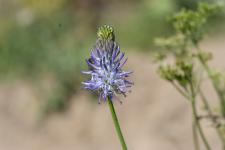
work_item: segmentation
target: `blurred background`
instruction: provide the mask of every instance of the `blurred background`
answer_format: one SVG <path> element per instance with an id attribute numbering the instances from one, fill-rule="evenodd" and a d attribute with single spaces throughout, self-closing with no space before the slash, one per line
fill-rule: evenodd
<path id="1" fill-rule="evenodd" d="M 135 84 L 132 90 L 122 105 L 116 103 L 115 106 L 130 150 L 188 150 L 193 149 L 191 130 L 191 111 L 187 102 L 168 84 L 159 78 L 155 72 L 156 67 L 152 62 L 151 56 L 157 49 L 153 43 L 155 37 L 170 35 L 172 31 L 168 18 L 182 8 L 195 9 L 198 1 L 209 2 L 225 2 L 221 0 L 126 0 L 122 1 L 116 0 L 107 1 L 103 0 L 0 0 L 0 150 L 110 150 L 121 149 L 115 132 L 107 105 L 103 104 L 98 105 L 96 95 L 83 90 L 80 82 L 86 78 L 79 71 L 87 69 L 84 59 L 89 56 L 89 49 L 95 44 L 97 27 L 105 24 L 113 26 L 115 30 L 116 39 L 129 58 L 126 68 L 135 72 L 131 78 Z M 225 15 L 224 11 L 212 18 L 205 28 L 209 31 L 208 36 L 201 47 L 213 51 L 215 58 L 211 65 L 222 69 L 225 65 L 224 57 L 225 51 Z M 219 142 L 215 135 L 215 131 L 209 125 L 205 127 L 215 150 L 219 150 Z M 209 87 L 210 83 L 206 83 L 206 92 L 208 89 L 209 97 L 216 97 Z"/>

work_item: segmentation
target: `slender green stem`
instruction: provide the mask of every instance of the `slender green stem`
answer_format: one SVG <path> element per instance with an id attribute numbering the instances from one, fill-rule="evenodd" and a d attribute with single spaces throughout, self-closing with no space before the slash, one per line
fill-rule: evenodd
<path id="1" fill-rule="evenodd" d="M 191 99 L 192 97 L 191 102 L 192 110 L 195 124 L 199 132 L 201 138 L 207 150 L 211 150 L 211 149 L 207 140 L 204 133 L 198 118 L 198 115 L 196 107 L 196 95 L 194 91 L 194 87 L 193 86 L 192 81 L 190 81 L 191 95 Z"/>
<path id="2" fill-rule="evenodd" d="M 193 137 L 195 150 L 200 150 L 199 147 L 199 142 L 197 134 L 197 130 L 196 125 L 194 120 L 192 126 L 193 133 Z"/>
<path id="3" fill-rule="evenodd" d="M 197 121 L 199 120 L 196 120 L 197 112 L 195 116 L 193 112 L 193 117 L 194 118 L 193 121 L 193 126 L 192 124 L 193 132 L 193 138 L 194 142 L 195 150 L 199 150 L 200 149 L 199 144 L 198 136 L 197 132 L 198 128 Z M 194 103 L 194 106 L 196 102 L 195 99 L 195 95 L 194 88 L 192 83 L 192 79 L 190 79 L 189 83 L 190 81 L 190 90 L 191 94 L 190 95 L 191 99 L 190 97 L 191 103 Z M 192 106 L 192 111 L 193 111 L 193 107 Z"/>
<path id="4" fill-rule="evenodd" d="M 199 143 L 197 133 L 197 127 L 195 119 L 194 119 L 192 124 L 193 138 L 193 139 L 195 150 L 200 150 L 199 147 Z M 180 94 L 186 98 L 186 99 L 191 100 L 190 96 L 185 93 L 180 87 L 175 84 L 177 83 L 171 82 L 172 85 L 177 89 Z"/>
<path id="5" fill-rule="evenodd" d="M 220 100 L 222 113 L 223 117 L 225 117 L 225 99 L 223 91 L 220 90 L 217 84 L 214 79 L 209 66 L 202 58 L 203 57 L 198 57 L 199 62 L 201 63 L 208 76 L 211 81 L 216 92 Z M 209 113 L 210 116 L 212 113 L 212 112 L 205 97 L 204 96 L 203 92 L 200 89 L 200 93 L 201 99 L 202 99 L 204 104 L 205 104 L 206 108 Z M 224 134 L 221 130 L 220 128 L 216 128 L 218 134 L 223 144 L 223 150 L 225 150 L 225 138 Z M 197 51 L 200 51 L 200 49 L 198 45 L 195 45 Z M 215 119 L 211 120 L 215 123 L 216 122 Z"/>
<path id="6" fill-rule="evenodd" d="M 115 128 L 119 138 L 121 145 L 123 150 L 127 150 L 127 147 L 124 139 L 123 136 L 119 123 L 115 110 L 113 104 L 113 103 L 108 97 L 108 103 L 111 113 Z"/>
<path id="7" fill-rule="evenodd" d="M 171 82 L 171 83 L 178 92 L 187 99 L 190 99 L 188 95 L 175 83 L 172 81 Z"/>
<path id="8" fill-rule="evenodd" d="M 218 124 L 218 123 L 214 117 L 213 118 L 213 113 L 204 94 L 201 90 L 202 89 L 199 90 L 201 98 L 205 106 L 206 110 L 207 110 L 210 117 L 215 126 L 219 125 Z M 225 140 L 224 136 L 223 138 L 224 134 L 219 127 L 217 127 L 215 128 L 219 137 L 223 144 L 224 149 L 223 147 L 224 150 L 225 150 Z"/>
<path id="9" fill-rule="evenodd" d="M 196 107 L 195 102 L 192 102 L 192 109 L 193 113 L 194 121 L 196 125 L 196 127 L 197 127 L 202 140 L 207 150 L 211 150 L 211 149 L 207 140 L 205 136 L 202 128 L 198 119 L 198 117 Z"/>
<path id="10" fill-rule="evenodd" d="M 211 116 L 213 116 L 213 113 L 208 102 L 208 101 L 203 92 L 200 88 L 199 90 L 200 96 L 203 102 L 205 109 L 209 112 L 207 113 Z"/>
<path id="11" fill-rule="evenodd" d="M 222 146 L 223 150 L 225 150 L 225 137 L 224 130 L 223 130 L 220 128 L 218 128 L 218 133 L 219 131 L 218 135 L 219 134 L 222 141 L 223 141 Z"/>
<path id="12" fill-rule="evenodd" d="M 193 84 L 191 75 L 189 79 L 190 87 L 190 91 L 185 91 L 189 93 L 188 95 L 184 92 L 173 82 L 171 82 L 172 84 L 183 96 L 191 101 L 192 110 L 193 114 L 193 134 L 195 149 L 198 150 L 199 150 L 199 147 L 197 135 L 197 129 L 203 142 L 207 150 L 211 150 L 211 149 L 207 140 L 204 133 L 200 123 L 199 121 L 196 105 L 196 94 Z"/>
<path id="13" fill-rule="evenodd" d="M 225 100 L 223 91 L 220 90 L 216 82 L 215 81 L 215 80 L 212 74 L 209 66 L 202 58 L 202 57 L 199 56 L 198 59 L 200 63 L 201 63 L 207 74 L 212 83 L 215 90 L 220 100 L 221 105 L 221 109 L 223 117 L 225 117 L 225 106 L 224 108 L 225 104 Z M 195 45 L 197 51 L 200 51 L 200 49 L 198 45 Z"/>

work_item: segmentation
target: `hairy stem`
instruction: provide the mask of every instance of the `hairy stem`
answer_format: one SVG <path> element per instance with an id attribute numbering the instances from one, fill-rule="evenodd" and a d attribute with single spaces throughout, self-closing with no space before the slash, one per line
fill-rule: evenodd
<path id="1" fill-rule="evenodd" d="M 114 107 L 113 103 L 110 99 L 109 97 L 108 99 L 108 103 L 112 117 L 116 131 L 121 144 L 123 150 L 127 150 L 127 147 L 124 139 L 123 136 L 119 123 L 116 113 Z"/>

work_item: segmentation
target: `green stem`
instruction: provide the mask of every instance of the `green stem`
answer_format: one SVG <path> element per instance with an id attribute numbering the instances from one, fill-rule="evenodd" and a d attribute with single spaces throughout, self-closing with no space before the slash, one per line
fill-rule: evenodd
<path id="1" fill-rule="evenodd" d="M 199 143 L 197 134 L 197 130 L 195 122 L 193 121 L 192 127 L 193 133 L 194 144 L 195 150 L 200 150 L 199 147 Z"/>
<path id="2" fill-rule="evenodd" d="M 188 95 L 178 86 L 177 85 L 177 84 L 172 81 L 171 82 L 171 83 L 178 92 L 187 99 L 190 99 Z"/>
<path id="3" fill-rule="evenodd" d="M 108 103 L 111 113 L 115 128 L 119 138 L 121 145 L 123 150 L 127 150 L 127 147 L 124 139 L 123 136 L 119 123 L 115 110 L 113 104 L 113 103 L 108 97 Z"/>
<path id="4" fill-rule="evenodd" d="M 220 128 L 218 130 L 221 140 L 223 141 L 222 146 L 223 150 L 225 150 L 225 137 L 224 130 Z"/>
<path id="5" fill-rule="evenodd" d="M 199 133 L 204 144 L 207 150 L 211 150 L 211 149 L 207 140 L 205 136 L 199 121 L 198 118 L 196 107 L 195 102 L 192 101 L 192 108 L 194 119 L 195 124 L 198 129 Z"/>
<path id="6" fill-rule="evenodd" d="M 212 74 L 209 66 L 202 58 L 202 57 L 199 56 L 198 58 L 199 62 L 200 62 L 207 73 L 207 74 L 213 85 L 213 87 L 214 87 L 217 94 L 220 100 L 221 105 L 221 109 L 223 117 L 225 117 L 225 106 L 224 108 L 225 104 L 225 100 L 223 91 L 220 90 L 216 82 L 215 81 L 215 80 Z M 200 51 L 200 49 L 198 45 L 194 46 L 196 47 L 197 51 Z"/>
<path id="7" fill-rule="evenodd" d="M 209 112 L 207 113 L 211 116 L 213 116 L 213 113 L 208 102 L 208 101 L 203 92 L 200 88 L 199 90 L 200 96 L 203 102 L 205 109 Z"/>
<path id="8" fill-rule="evenodd" d="M 212 74 L 209 66 L 202 58 L 203 57 L 198 57 L 198 59 L 201 64 L 205 70 L 208 76 L 211 81 L 216 92 L 220 100 L 221 108 L 222 114 L 224 118 L 225 116 L 225 99 L 223 91 L 220 90 Z M 220 128 L 216 128 L 218 134 L 223 144 L 223 150 L 225 150 L 225 138 L 224 134 L 221 130 Z M 207 103 L 206 97 L 205 99 L 203 92 L 202 94 L 201 90 L 200 93 L 202 95 L 200 95 L 202 99 L 205 104 L 207 111 L 208 109 L 209 114 L 212 114 L 212 112 L 208 104 Z M 200 52 L 200 49 L 198 45 L 195 45 L 196 49 L 196 50 Z M 214 122 L 216 121 L 214 120 L 213 120 Z"/>
<path id="9" fill-rule="evenodd" d="M 194 87 L 193 86 L 192 81 L 190 81 L 191 95 L 191 99 L 192 97 L 191 102 L 192 109 L 194 120 L 194 122 L 199 132 L 201 138 L 207 150 L 211 150 L 211 149 L 207 140 L 204 133 L 198 118 L 198 115 L 196 107 L 196 95 L 194 91 Z"/>
<path id="10" fill-rule="evenodd" d="M 200 88 L 200 95 L 203 102 L 207 111 L 208 111 L 209 116 L 211 116 L 211 119 L 215 126 L 219 125 L 218 124 L 218 123 L 214 117 L 213 118 L 213 113 L 204 94 L 201 90 Z M 221 142 L 222 140 L 223 146 L 223 150 L 225 150 L 225 139 L 224 134 L 221 130 L 220 127 L 216 127 L 215 130 L 216 128 L 217 133 L 220 138 Z"/>

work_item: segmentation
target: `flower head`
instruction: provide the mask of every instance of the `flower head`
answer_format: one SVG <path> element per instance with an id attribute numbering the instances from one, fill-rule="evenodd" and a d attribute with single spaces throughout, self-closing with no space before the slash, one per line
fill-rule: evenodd
<path id="1" fill-rule="evenodd" d="M 125 96 L 128 91 L 128 88 L 132 86 L 134 84 L 126 79 L 132 72 L 128 71 L 123 71 L 122 68 L 126 62 L 128 58 L 124 58 L 125 53 L 120 53 L 120 49 L 117 43 L 110 39 L 104 39 L 99 38 L 96 43 L 96 44 L 92 50 L 91 48 L 91 53 L 90 58 L 86 60 L 87 64 L 88 64 L 89 70 L 87 71 L 82 71 L 82 73 L 86 74 L 91 75 L 91 79 L 81 83 L 84 85 L 84 88 L 90 90 L 99 92 L 99 104 L 102 98 L 105 100 L 108 98 L 111 100 L 118 94 L 121 94 Z M 108 37 L 112 37 L 114 36 L 110 36 Z"/>

